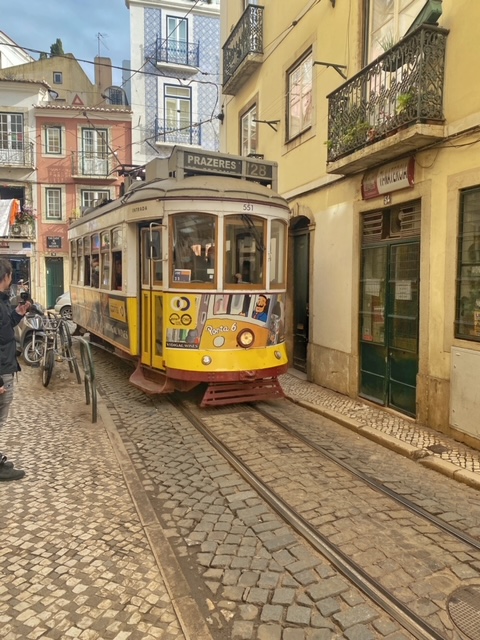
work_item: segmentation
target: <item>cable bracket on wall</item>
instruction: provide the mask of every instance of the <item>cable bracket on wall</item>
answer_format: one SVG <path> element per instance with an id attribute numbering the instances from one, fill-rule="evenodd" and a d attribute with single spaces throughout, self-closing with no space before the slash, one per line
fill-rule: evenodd
<path id="1" fill-rule="evenodd" d="M 348 68 L 344 65 L 338 65 L 338 64 L 319 61 L 313 61 L 313 66 L 317 65 L 321 65 L 327 67 L 331 67 L 335 69 L 344 79 L 347 79 L 347 75 L 342 71 L 342 69 L 346 70 Z"/>

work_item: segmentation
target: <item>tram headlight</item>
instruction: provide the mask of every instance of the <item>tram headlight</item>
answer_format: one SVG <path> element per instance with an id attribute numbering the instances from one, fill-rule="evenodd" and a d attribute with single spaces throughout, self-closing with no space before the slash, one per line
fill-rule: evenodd
<path id="1" fill-rule="evenodd" d="M 206 355 L 204 356 L 203 356 L 201 361 L 203 365 L 210 365 L 212 361 L 212 359 L 210 356 Z"/>
<path id="2" fill-rule="evenodd" d="M 274 352 L 275 357 L 279 360 L 282 358 L 282 354 L 278 351 L 277 350 L 275 351 Z"/>
<path id="3" fill-rule="evenodd" d="M 254 333 L 249 329 L 242 329 L 237 336 L 237 342 L 240 347 L 245 348 L 251 347 L 253 345 L 255 338 Z"/>

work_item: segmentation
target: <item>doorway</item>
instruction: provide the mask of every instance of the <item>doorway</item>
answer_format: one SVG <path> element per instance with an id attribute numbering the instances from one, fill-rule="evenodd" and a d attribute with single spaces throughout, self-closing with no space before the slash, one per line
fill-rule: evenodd
<path id="1" fill-rule="evenodd" d="M 294 268 L 293 277 L 293 367 L 303 372 L 307 372 L 307 353 L 309 333 L 309 219 L 305 217 L 300 217 L 292 229 L 293 245 L 293 264 Z"/>
<path id="2" fill-rule="evenodd" d="M 410 205 L 365 215 L 363 222 L 363 234 L 360 313 L 360 396 L 414 417 L 416 413 L 416 378 L 418 371 L 419 282 L 420 264 L 420 202 Z"/>
<path id="3" fill-rule="evenodd" d="M 54 307 L 56 299 L 64 292 L 64 273 L 63 258 L 46 258 L 46 297 L 47 309 Z"/>

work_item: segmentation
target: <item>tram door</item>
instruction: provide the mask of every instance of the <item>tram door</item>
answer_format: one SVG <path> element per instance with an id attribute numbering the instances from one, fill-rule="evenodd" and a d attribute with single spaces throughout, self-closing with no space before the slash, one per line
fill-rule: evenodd
<path id="1" fill-rule="evenodd" d="M 163 282 L 162 237 L 162 228 L 158 223 L 154 223 L 140 229 L 141 275 L 141 318 L 140 322 L 141 332 L 141 358 L 142 364 L 163 370 L 163 292 L 159 288 Z"/>
<path id="2" fill-rule="evenodd" d="M 362 250 L 362 268 L 360 322 L 361 326 L 360 345 L 360 395 L 377 403 L 394 408 L 408 415 L 416 416 L 416 378 L 418 371 L 419 270 L 420 264 L 420 242 L 418 236 L 420 224 L 420 206 L 412 206 L 371 215 L 366 223 L 373 230 L 377 224 L 379 241 L 373 238 L 373 231 L 370 239 L 364 228 L 364 246 Z M 403 223 L 403 228 L 395 223 Z M 365 245 L 370 240 L 372 245 Z M 393 226 L 395 237 L 391 231 Z"/>
<path id="3" fill-rule="evenodd" d="M 294 265 L 293 288 L 294 316 L 293 347 L 293 364 L 294 368 L 304 372 L 307 372 L 307 355 L 309 320 L 309 232 L 308 228 L 309 222 L 309 218 L 302 218 L 298 222 L 292 232 L 293 238 L 293 259 Z"/>

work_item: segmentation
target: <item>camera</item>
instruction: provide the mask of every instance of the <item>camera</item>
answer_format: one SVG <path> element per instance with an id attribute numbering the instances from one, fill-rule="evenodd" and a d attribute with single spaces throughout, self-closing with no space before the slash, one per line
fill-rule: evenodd
<path id="1" fill-rule="evenodd" d="M 30 300 L 30 296 L 28 292 L 22 292 L 20 293 L 20 297 L 21 301 L 20 304 L 24 304 L 28 301 Z"/>

